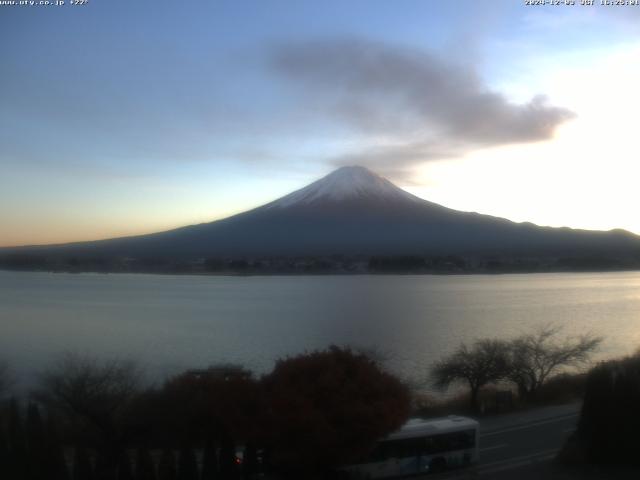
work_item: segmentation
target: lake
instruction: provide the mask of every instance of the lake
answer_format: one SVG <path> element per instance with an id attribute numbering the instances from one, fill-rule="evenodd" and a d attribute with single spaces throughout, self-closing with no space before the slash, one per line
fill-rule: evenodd
<path id="1" fill-rule="evenodd" d="M 549 323 L 563 325 L 566 336 L 592 332 L 606 337 L 597 359 L 629 354 L 640 348 L 640 272 L 437 276 L 433 275 L 293 276 L 183 276 L 128 274 L 62 274 L 0 271 L 0 357 L 5 357 L 25 386 L 62 351 L 86 352 L 104 357 L 131 357 L 139 361 L 155 379 L 188 368 L 223 362 L 241 363 L 259 373 L 268 371 L 278 358 L 336 344 L 375 350 L 385 355 L 390 369 L 406 378 L 418 381 L 425 377 L 429 364 L 461 343 L 485 336 L 507 338 Z"/>

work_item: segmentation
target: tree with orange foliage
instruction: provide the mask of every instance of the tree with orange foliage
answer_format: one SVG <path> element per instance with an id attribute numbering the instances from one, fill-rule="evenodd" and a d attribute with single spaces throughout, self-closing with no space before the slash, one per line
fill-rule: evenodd
<path id="1" fill-rule="evenodd" d="M 410 409 L 410 390 L 394 376 L 382 369 L 379 363 L 366 354 L 355 352 L 350 349 L 332 346 L 328 349 L 279 360 L 273 371 L 263 379 L 270 423 L 268 444 L 271 464 L 283 473 L 298 476 L 303 472 L 326 472 L 338 466 L 355 462 L 373 448 L 377 440 L 401 426 L 408 416 Z"/>

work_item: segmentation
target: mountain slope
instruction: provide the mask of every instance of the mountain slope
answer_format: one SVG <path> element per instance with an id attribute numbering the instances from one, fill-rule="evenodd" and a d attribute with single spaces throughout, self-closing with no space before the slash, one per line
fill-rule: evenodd
<path id="1" fill-rule="evenodd" d="M 640 238 L 622 230 L 606 232 L 540 227 L 528 223 L 520 224 L 503 219 L 479 214 L 456 211 L 416 197 L 362 167 L 343 167 L 310 185 L 263 206 L 219 221 L 141 236 L 53 246 L 25 247 L 16 251 L 53 255 L 79 255 L 141 257 L 150 256 L 185 258 L 244 256 L 306 256 L 336 254 L 390 255 L 481 254 L 554 256 L 616 253 L 620 255 L 636 255 L 640 250 Z"/>

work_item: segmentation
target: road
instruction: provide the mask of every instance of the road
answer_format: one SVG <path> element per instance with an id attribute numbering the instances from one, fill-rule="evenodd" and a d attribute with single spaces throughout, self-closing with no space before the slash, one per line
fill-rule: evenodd
<path id="1" fill-rule="evenodd" d="M 498 425 L 489 421 L 481 423 L 480 446 L 480 461 L 476 469 L 479 474 L 491 474 L 532 464 L 551 460 L 563 446 L 569 436 L 575 429 L 579 411 L 579 403 L 560 407 L 549 407 L 518 415 L 511 415 L 506 419 L 501 419 Z"/>
<path id="2" fill-rule="evenodd" d="M 499 416 L 480 421 L 480 462 L 472 468 L 439 475 L 426 476 L 432 480 L 437 477 L 443 479 L 490 478 L 503 477 L 502 472 L 520 470 L 550 462 L 564 444 L 569 435 L 576 427 L 580 405 L 577 403 L 568 405 L 547 407 L 531 411 Z M 518 473 L 518 478 L 523 479 Z"/>

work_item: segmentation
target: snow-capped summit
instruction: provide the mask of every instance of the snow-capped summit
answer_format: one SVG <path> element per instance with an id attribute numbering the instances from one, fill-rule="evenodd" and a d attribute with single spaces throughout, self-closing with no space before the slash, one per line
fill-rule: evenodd
<path id="1" fill-rule="evenodd" d="M 389 202 L 401 200 L 415 202 L 423 202 L 419 198 L 399 188 L 386 179 L 361 166 L 344 166 L 305 187 L 283 197 L 268 205 L 267 208 L 285 208 L 300 205 L 310 205 L 325 202 L 335 203 L 347 200 L 372 200 Z"/>

